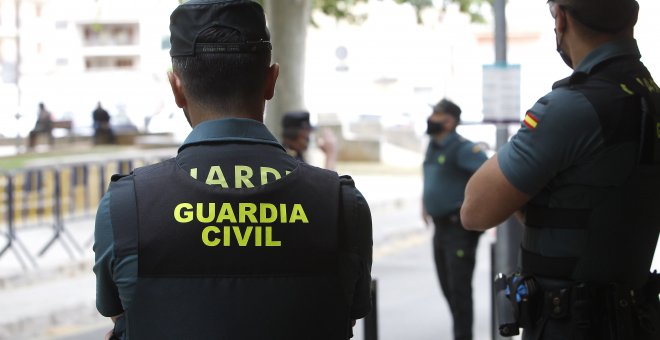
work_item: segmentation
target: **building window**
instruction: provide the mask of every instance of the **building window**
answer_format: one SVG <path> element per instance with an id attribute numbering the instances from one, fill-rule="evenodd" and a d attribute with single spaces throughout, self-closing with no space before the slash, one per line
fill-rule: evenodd
<path id="1" fill-rule="evenodd" d="M 137 57 L 131 56 L 126 56 L 122 57 L 90 57 L 86 58 L 85 62 L 86 70 L 91 71 L 118 70 L 125 70 L 134 69 L 137 64 Z"/>
<path id="2" fill-rule="evenodd" d="M 82 26 L 83 40 L 83 46 L 87 47 L 100 46 L 123 46 L 138 45 L 138 24 L 89 24 Z"/>

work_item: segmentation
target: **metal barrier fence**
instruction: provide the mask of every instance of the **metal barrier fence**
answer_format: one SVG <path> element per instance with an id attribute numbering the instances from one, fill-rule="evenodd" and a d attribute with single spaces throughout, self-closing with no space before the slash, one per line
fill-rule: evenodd
<path id="1" fill-rule="evenodd" d="M 129 174 L 134 168 L 156 162 L 162 159 L 117 159 L 103 162 L 61 165 L 48 167 L 34 167 L 11 172 L 0 173 L 0 233 L 6 237 L 6 244 L 0 248 L 0 258 L 7 252 L 11 250 L 23 268 L 28 269 L 26 259 L 33 267 L 37 267 L 36 261 L 18 237 L 16 231 L 38 226 L 52 225 L 53 235 L 37 254 L 42 257 L 55 242 L 59 241 L 70 257 L 75 258 L 74 249 L 82 254 L 83 249 L 65 227 L 65 222 L 81 218 L 90 218 L 94 216 L 98 205 L 110 181 L 111 176 L 116 173 Z M 84 246 L 89 247 L 93 240 L 93 232 L 89 239 Z"/>

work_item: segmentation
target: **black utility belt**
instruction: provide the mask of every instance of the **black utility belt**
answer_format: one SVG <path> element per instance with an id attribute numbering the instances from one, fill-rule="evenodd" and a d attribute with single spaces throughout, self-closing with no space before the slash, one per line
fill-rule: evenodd
<path id="1" fill-rule="evenodd" d="M 437 219 L 437 222 L 443 225 L 455 224 L 460 222 L 460 209 L 458 209 L 442 217 Z"/>
<path id="2" fill-rule="evenodd" d="M 632 289 L 620 284 L 596 284 L 573 282 L 567 282 L 565 287 L 545 289 L 534 276 L 517 274 L 508 277 L 503 274 L 498 274 L 495 279 L 494 286 L 494 294 L 496 298 L 496 311 L 499 322 L 499 331 L 501 335 L 507 337 L 519 334 L 519 328 L 531 328 L 540 318 L 569 319 L 575 324 L 588 326 L 594 313 L 598 311 L 612 311 L 617 315 L 622 311 L 628 311 L 640 304 L 645 304 L 651 301 L 657 301 L 660 293 L 660 274 L 655 272 L 649 275 L 649 279 L 643 288 Z"/>

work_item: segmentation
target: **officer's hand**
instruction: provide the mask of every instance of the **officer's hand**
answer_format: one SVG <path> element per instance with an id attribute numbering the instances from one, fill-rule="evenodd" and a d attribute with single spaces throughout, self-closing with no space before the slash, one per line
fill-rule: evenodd
<path id="1" fill-rule="evenodd" d="M 422 219 L 424 223 L 424 224 L 427 228 L 431 226 L 429 225 L 432 225 L 432 218 L 427 212 L 424 206 L 422 204 Z"/>
<path id="2" fill-rule="evenodd" d="M 337 139 L 332 130 L 326 128 L 320 131 L 317 141 L 319 147 L 326 157 L 325 166 L 326 169 L 333 170 L 335 169 L 337 156 Z"/>
<path id="3" fill-rule="evenodd" d="M 326 154 L 331 154 L 336 152 L 337 139 L 332 130 L 325 128 L 318 133 L 317 142 L 320 149 Z"/>

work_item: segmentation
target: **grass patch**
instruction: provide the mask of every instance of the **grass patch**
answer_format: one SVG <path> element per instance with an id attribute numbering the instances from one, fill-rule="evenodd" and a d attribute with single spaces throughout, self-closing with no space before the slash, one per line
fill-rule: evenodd
<path id="1" fill-rule="evenodd" d="M 24 153 L 12 156 L 0 157 L 0 171 L 7 171 L 25 168 L 36 162 L 44 163 L 45 162 L 50 162 L 54 165 L 59 163 L 70 157 L 93 154 L 109 154 L 114 153 L 125 148 L 126 147 L 114 146 L 100 146 L 92 148 L 88 147 L 83 148 L 75 147 L 64 149 L 56 149 L 51 151 L 39 153 L 33 152 Z"/>

